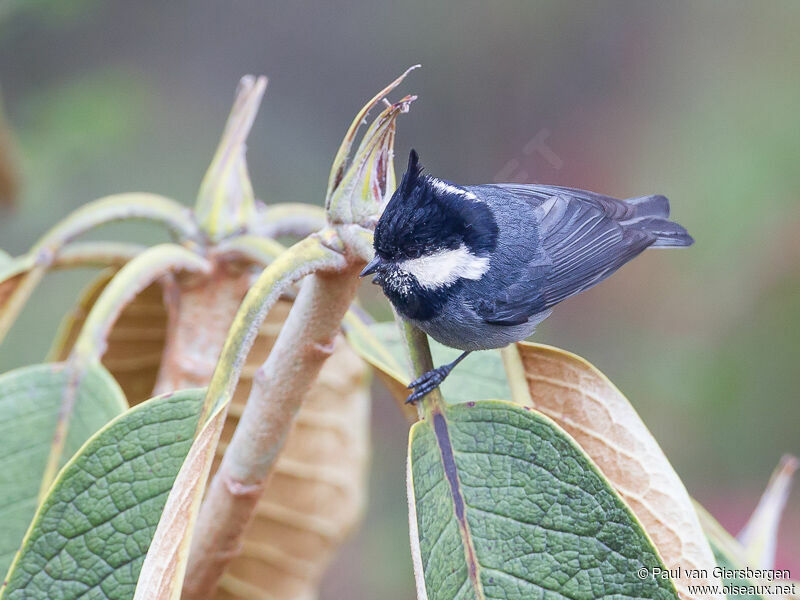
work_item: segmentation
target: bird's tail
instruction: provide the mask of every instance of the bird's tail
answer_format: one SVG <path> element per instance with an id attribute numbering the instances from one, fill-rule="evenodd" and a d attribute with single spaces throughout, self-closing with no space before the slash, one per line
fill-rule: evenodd
<path id="1" fill-rule="evenodd" d="M 648 231 L 656 236 L 656 240 L 651 247 L 681 247 L 690 246 L 694 241 L 685 228 L 669 219 L 670 208 L 668 199 L 660 194 L 626 200 L 628 204 L 636 207 L 635 216 L 624 223 L 629 227 Z"/>

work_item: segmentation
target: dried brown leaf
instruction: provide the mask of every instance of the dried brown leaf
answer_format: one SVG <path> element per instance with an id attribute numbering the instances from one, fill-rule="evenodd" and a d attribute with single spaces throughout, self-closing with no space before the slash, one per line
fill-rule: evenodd
<path id="1" fill-rule="evenodd" d="M 525 371 L 534 408 L 551 417 L 575 439 L 617 489 L 649 534 L 668 569 L 680 568 L 681 576 L 673 580 L 682 598 L 722 598 L 722 596 L 689 594 L 687 585 L 721 585 L 717 579 L 687 578 L 687 569 L 705 569 L 710 576 L 716 563 L 700 524 L 689 495 L 658 444 L 626 398 L 602 373 L 580 357 L 556 348 L 522 342 L 518 346 Z"/>
<path id="2" fill-rule="evenodd" d="M 44 275 L 46 269 L 40 265 L 36 265 L 34 258 L 30 255 L 12 258 L 5 254 L 0 259 L 0 344 L 22 310 L 27 300 Z"/>
<path id="3" fill-rule="evenodd" d="M 25 276 L 25 273 L 21 273 L 10 277 L 1 282 L 0 283 L 0 311 L 2 311 L 3 307 L 9 300 L 14 292 Z"/>
<path id="4" fill-rule="evenodd" d="M 10 133 L 0 108 L 0 207 L 13 207 L 18 194 L 20 183 L 20 173 L 16 149 Z"/>
<path id="5" fill-rule="evenodd" d="M 369 403 L 364 379 L 366 367 L 341 338 L 299 412 L 247 534 L 241 555 L 234 559 L 216 594 L 218 598 L 252 598 L 255 589 L 288 598 L 314 598 L 320 578 L 339 546 L 359 520 L 365 502 Z M 113 327 L 103 362 L 119 382 L 132 405 L 152 395 L 154 386 L 165 391 L 208 384 L 229 327 L 252 278 L 250 270 L 220 264 L 209 277 L 183 277 L 150 286 L 128 305 Z M 267 356 L 293 302 L 286 297 L 272 309 L 252 350 L 226 420 L 218 453 L 222 453 L 238 421 L 255 372 Z M 67 316 L 50 356 L 54 361 L 68 356 L 87 314 L 114 273 L 108 270 L 97 277 L 85 290 L 76 308 Z M 152 564 L 153 571 L 142 589 L 153 591 L 175 579 L 159 567 L 161 559 Z M 176 557 L 183 550 L 177 541 L 166 543 L 172 536 L 168 535 L 153 555 Z M 194 472 L 200 467 L 199 456 L 195 465 L 184 467 Z M 186 513 L 189 505 L 176 507 Z"/>
<path id="6" fill-rule="evenodd" d="M 233 560 L 217 591 L 218 598 L 252 598 L 254 590 L 268 591 L 277 597 L 302 598 L 315 596 L 319 580 L 335 551 L 358 521 L 365 501 L 368 424 L 368 395 L 364 383 L 365 367 L 341 338 L 299 412 L 258 506 L 257 514 L 246 535 L 241 554 Z M 157 389 L 166 390 L 206 385 L 210 379 L 230 324 L 249 286 L 251 274 L 247 269 L 232 269 L 222 265 L 210 277 L 176 281 L 170 302 L 175 308 L 168 325 L 166 350 Z M 255 370 L 264 362 L 292 305 L 291 299 L 283 298 L 270 312 L 250 353 L 225 422 L 221 442 L 217 450 L 219 460 L 237 424 L 249 392 Z"/>
<path id="7" fill-rule="evenodd" d="M 156 388 L 159 393 L 183 388 L 207 386 L 215 369 L 220 353 L 237 310 L 252 282 L 254 274 L 246 268 L 218 262 L 208 277 L 177 278 L 165 295 L 171 310 L 168 325 L 167 343 Z"/>
<path id="8" fill-rule="evenodd" d="M 161 283 L 154 283 L 141 292 L 123 311 L 113 326 L 107 341 L 108 347 L 101 361 L 122 387 L 130 406 L 135 405 L 151 397 L 158 375 L 167 333 L 167 310 L 164 303 L 164 289 Z M 77 304 L 63 320 L 57 336 L 48 356 L 48 361 L 56 362 L 66 360 L 92 307 L 116 271 L 107 269 L 85 287 Z"/>

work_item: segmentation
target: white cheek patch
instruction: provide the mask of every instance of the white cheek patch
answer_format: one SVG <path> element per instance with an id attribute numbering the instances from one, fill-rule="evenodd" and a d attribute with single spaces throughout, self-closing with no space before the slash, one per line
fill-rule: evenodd
<path id="1" fill-rule="evenodd" d="M 473 254 L 462 244 L 458 249 L 442 250 L 423 256 L 398 263 L 398 267 L 407 273 L 414 276 L 422 287 L 428 289 L 436 289 L 454 283 L 460 278 L 472 280 L 480 279 L 488 270 L 490 261 L 489 257 L 479 257 Z"/>

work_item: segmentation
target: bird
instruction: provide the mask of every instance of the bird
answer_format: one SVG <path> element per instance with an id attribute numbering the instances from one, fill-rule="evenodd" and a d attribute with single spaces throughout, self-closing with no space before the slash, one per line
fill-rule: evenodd
<path id="1" fill-rule="evenodd" d="M 417 151 L 411 150 L 405 173 L 378 220 L 374 232 L 374 257 L 361 272 L 361 277 L 374 274 L 373 283 L 378 284 L 399 315 L 442 344 L 463 351 L 454 361 L 428 371 L 410 383 L 408 402 L 414 404 L 438 386 L 470 352 L 500 348 L 528 338 L 558 303 L 594 286 L 648 248 L 687 247 L 694 241 L 683 227 L 669 219 L 669 201 L 660 194 L 623 200 L 583 190 L 549 185 L 505 183 L 461 186 L 423 172 Z"/>

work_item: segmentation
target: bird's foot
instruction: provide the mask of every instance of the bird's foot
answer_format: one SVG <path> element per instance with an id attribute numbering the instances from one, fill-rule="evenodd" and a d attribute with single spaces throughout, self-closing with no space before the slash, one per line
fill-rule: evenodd
<path id="1" fill-rule="evenodd" d="M 407 387 L 414 390 L 412 394 L 406 399 L 406 404 L 414 404 L 436 388 L 442 383 L 449 373 L 452 367 L 449 365 L 444 365 L 425 373 L 410 383 Z"/>

